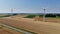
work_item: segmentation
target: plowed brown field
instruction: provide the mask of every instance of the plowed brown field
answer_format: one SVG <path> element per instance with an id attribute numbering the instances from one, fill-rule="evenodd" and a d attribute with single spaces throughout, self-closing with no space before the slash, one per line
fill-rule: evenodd
<path id="1" fill-rule="evenodd" d="M 55 23 L 51 22 L 53 23 L 49 22 L 44 22 L 38 21 L 34 21 L 34 19 L 26 18 L 21 18 L 13 17 L 15 18 L 5 19 L 0 19 L 0 22 L 3 23 L 8 24 L 15 27 L 24 29 L 29 31 L 34 32 L 38 34 L 60 34 L 60 23 Z M 55 20 L 55 19 L 54 18 L 54 20 Z"/>
<path id="2" fill-rule="evenodd" d="M 2 29 L 0 29 L 0 34 L 12 34 L 8 32 L 7 32 Z"/>
<path id="3" fill-rule="evenodd" d="M 45 22 L 49 22 L 60 23 L 60 18 L 51 18 L 47 17 L 46 19 L 45 17 Z M 44 18 L 40 17 L 40 21 L 43 21 L 43 19 Z"/>
<path id="4" fill-rule="evenodd" d="M 22 34 L 22 33 L 11 29 L 4 27 L 0 27 L 0 34 Z"/>

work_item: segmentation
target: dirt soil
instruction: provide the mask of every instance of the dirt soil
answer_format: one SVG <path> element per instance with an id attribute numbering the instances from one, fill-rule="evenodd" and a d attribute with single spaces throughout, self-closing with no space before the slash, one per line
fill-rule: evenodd
<path id="1" fill-rule="evenodd" d="M 0 25 L 0 34 L 22 34 L 22 33 L 11 29 L 4 27 Z"/>
<path id="2" fill-rule="evenodd" d="M 0 29 L 0 34 L 11 34 L 7 32 L 2 29 Z"/>
<path id="3" fill-rule="evenodd" d="M 26 18 L 21 18 L 13 17 L 15 18 L 5 19 L 0 19 L 0 22 L 7 24 L 8 24 L 15 27 L 24 29 L 29 31 L 34 32 L 38 34 L 60 34 L 60 23 L 47 22 L 38 21 L 34 21 L 34 19 Z"/>
<path id="4" fill-rule="evenodd" d="M 60 18 L 52 18 L 46 17 L 45 20 L 45 22 L 49 22 L 60 23 Z M 44 18 L 40 17 L 40 21 L 43 21 L 43 19 Z"/>

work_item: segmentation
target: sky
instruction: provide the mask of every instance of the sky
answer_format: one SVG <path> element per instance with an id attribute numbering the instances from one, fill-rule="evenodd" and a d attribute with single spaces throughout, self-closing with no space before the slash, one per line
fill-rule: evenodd
<path id="1" fill-rule="evenodd" d="M 13 9 L 13 13 L 44 13 L 44 11 L 43 9 L 45 8 L 47 10 L 45 12 L 48 13 L 60 13 L 60 0 L 0 0 L 0 13 L 11 13 L 11 9 Z"/>

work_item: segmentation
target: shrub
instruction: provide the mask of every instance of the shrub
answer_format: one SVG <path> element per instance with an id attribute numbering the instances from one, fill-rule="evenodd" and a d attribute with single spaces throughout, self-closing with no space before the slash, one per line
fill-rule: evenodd
<path id="1" fill-rule="evenodd" d="M 46 17 L 56 17 L 56 15 L 54 14 L 46 14 L 45 18 Z"/>

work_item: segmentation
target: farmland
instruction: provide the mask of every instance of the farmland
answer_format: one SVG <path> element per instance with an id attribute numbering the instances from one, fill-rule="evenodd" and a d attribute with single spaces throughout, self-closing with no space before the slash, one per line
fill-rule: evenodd
<path id="1" fill-rule="evenodd" d="M 11 29 L 4 27 L 1 25 L 0 26 L 0 34 L 22 34 L 22 33 Z"/>
<path id="2" fill-rule="evenodd" d="M 11 16 L 10 18 L 6 18 L 0 19 L 0 22 L 6 24 L 13 26 L 20 29 L 20 28 L 29 32 L 40 34 L 60 34 L 60 19 L 58 17 L 57 21 L 59 22 L 56 22 L 56 18 L 53 18 L 47 17 L 45 22 L 44 23 L 42 17 L 40 17 L 40 21 L 34 21 L 34 18 L 22 18 L 27 16 L 25 15 L 26 16 L 22 15 L 17 15 L 15 16 Z M 4 27 L 4 29 L 5 29 L 5 28 Z"/>
<path id="3" fill-rule="evenodd" d="M 60 23 L 60 16 L 55 17 L 57 16 L 56 15 L 48 14 L 45 16 L 45 22 L 49 22 Z M 34 15 L 29 15 L 24 18 L 30 18 L 34 19 L 35 16 L 39 16 L 40 17 L 40 21 L 43 21 L 43 15 L 36 15 L 32 14 Z"/>

